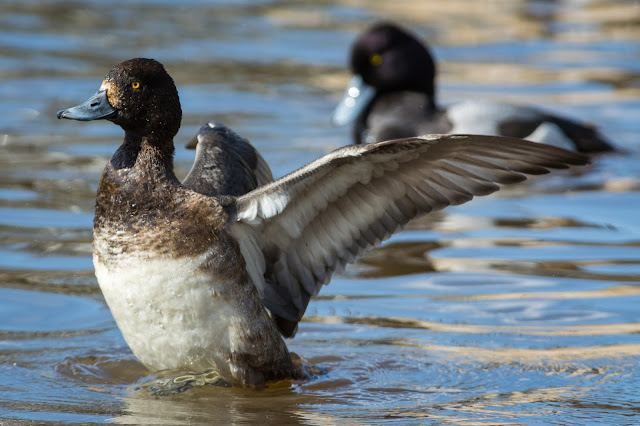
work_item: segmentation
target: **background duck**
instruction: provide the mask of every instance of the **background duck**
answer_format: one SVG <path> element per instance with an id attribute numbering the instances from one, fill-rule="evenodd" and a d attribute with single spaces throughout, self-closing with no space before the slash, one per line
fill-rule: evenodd
<path id="1" fill-rule="evenodd" d="M 355 40 L 350 53 L 350 66 L 353 76 L 332 118 L 333 124 L 342 125 L 354 122 L 353 137 L 356 144 L 414 136 L 427 133 L 470 133 L 516 137 L 588 153 L 612 151 L 614 147 L 591 125 L 582 123 L 529 106 L 478 100 L 468 100 L 443 108 L 437 105 L 435 80 L 436 76 L 436 65 L 428 47 L 407 31 L 390 22 L 381 22 L 370 27 Z"/>
<path id="2" fill-rule="evenodd" d="M 283 177 L 239 197 L 202 195 L 181 184 L 173 171 L 174 137 L 180 127 L 182 112 L 177 89 L 162 64 L 152 59 L 136 58 L 117 65 L 107 74 L 97 93 L 81 105 L 58 112 L 57 117 L 85 121 L 107 118 L 125 130 L 124 140 L 104 169 L 97 196 L 94 224 L 93 260 L 98 282 L 114 318 L 133 353 L 151 370 L 183 369 L 197 372 L 214 369 L 231 384 L 260 385 L 268 381 L 298 377 L 282 336 L 293 337 L 310 300 L 331 278 L 332 274 L 391 236 L 414 217 L 499 190 L 499 185 L 522 181 L 526 174 L 546 174 L 550 169 L 586 164 L 585 156 L 548 146 L 513 139 L 488 136 L 437 135 L 341 148 Z M 190 181 L 195 180 L 207 150 L 199 149 Z M 222 151 L 230 144 L 220 144 Z"/>

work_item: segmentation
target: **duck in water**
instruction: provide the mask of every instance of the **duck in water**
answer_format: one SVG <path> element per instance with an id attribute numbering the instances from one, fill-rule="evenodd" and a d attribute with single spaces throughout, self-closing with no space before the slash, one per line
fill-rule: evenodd
<path id="1" fill-rule="evenodd" d="M 335 111 L 332 120 L 337 126 L 354 122 L 353 133 L 354 143 L 359 144 L 431 133 L 467 133 L 516 137 L 587 153 L 614 151 L 614 147 L 591 125 L 582 123 L 529 106 L 481 100 L 469 100 L 441 108 L 436 101 L 436 65 L 428 47 L 407 31 L 391 23 L 383 22 L 374 25 L 360 35 L 353 44 L 350 55 L 350 66 L 353 76 L 348 86 L 343 99 Z"/>
<path id="2" fill-rule="evenodd" d="M 252 162 L 244 150 L 235 160 L 204 159 L 207 149 L 198 150 L 194 168 L 183 185 L 173 172 L 174 138 L 181 124 L 181 109 L 177 88 L 162 64 L 152 59 L 137 58 L 122 62 L 109 71 L 97 92 L 83 104 L 58 112 L 57 117 L 83 121 L 106 119 L 124 129 L 124 140 L 104 169 L 97 193 L 93 233 L 93 261 L 98 282 L 119 329 L 136 357 L 152 371 L 176 369 L 198 372 L 214 369 L 231 384 L 260 386 L 268 381 L 298 377 L 283 337 L 293 337 L 310 300 L 334 274 L 396 232 L 414 217 L 499 190 L 498 184 L 521 182 L 526 176 L 588 163 L 583 155 L 540 144 L 496 136 L 433 135 L 341 148 L 275 181 L 265 178 L 252 191 L 242 193 L 247 187 L 232 195 L 218 181 L 253 173 L 255 183 L 259 160 Z M 218 164 L 208 168 L 207 163 L 229 160 L 229 165 Z"/>

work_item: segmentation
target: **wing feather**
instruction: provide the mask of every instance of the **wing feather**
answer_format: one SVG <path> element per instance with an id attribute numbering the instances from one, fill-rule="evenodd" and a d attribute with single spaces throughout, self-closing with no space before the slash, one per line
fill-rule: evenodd
<path id="1" fill-rule="evenodd" d="M 196 157 L 191 170 L 182 182 L 184 186 L 200 193 L 212 196 L 227 195 L 239 196 L 273 181 L 271 171 L 266 162 L 249 141 L 243 138 L 221 123 L 211 122 L 201 127 L 197 135 L 186 147 L 196 149 Z"/>
<path id="2" fill-rule="evenodd" d="M 583 155 L 544 145 L 504 137 L 465 135 L 431 135 L 423 137 L 346 147 L 333 152 L 282 178 L 236 199 L 236 222 L 229 225 L 230 232 L 238 238 L 247 233 L 247 228 L 254 231 L 252 247 L 261 247 L 265 261 L 254 269 L 264 268 L 262 280 L 252 278 L 263 295 L 265 304 L 286 336 L 292 335 L 310 300 L 331 277 L 333 272 L 352 262 L 402 228 L 416 216 L 468 201 L 477 195 L 486 195 L 498 190 L 501 184 L 520 182 L 529 174 L 547 174 L 550 168 L 564 168 L 589 162 Z"/>

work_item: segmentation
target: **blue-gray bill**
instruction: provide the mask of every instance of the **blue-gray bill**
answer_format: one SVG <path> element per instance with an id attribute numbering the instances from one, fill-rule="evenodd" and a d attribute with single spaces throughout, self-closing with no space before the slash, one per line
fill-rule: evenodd
<path id="1" fill-rule="evenodd" d="M 340 126 L 348 124 L 354 121 L 370 102 L 376 94 L 376 89 L 365 83 L 360 75 L 354 75 L 348 84 L 342 99 L 334 111 L 332 118 L 332 124 L 336 126 Z"/>
<path id="2" fill-rule="evenodd" d="M 57 114 L 58 119 L 64 118 L 81 121 L 89 121 L 108 118 L 116 114 L 116 110 L 110 103 L 108 99 L 106 90 L 102 90 L 97 92 L 85 102 L 79 105 L 63 110 L 58 111 Z"/>

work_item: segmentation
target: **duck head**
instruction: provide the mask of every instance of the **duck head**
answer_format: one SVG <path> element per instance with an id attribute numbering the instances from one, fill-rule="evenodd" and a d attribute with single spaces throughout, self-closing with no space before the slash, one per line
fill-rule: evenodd
<path id="1" fill-rule="evenodd" d="M 152 59 L 136 58 L 122 62 L 109 71 L 97 92 L 82 104 L 58 112 L 56 117 L 84 121 L 106 119 L 122 127 L 126 133 L 149 139 L 172 139 L 179 129 L 182 115 L 178 93 L 175 84 L 160 62 Z"/>
<path id="2" fill-rule="evenodd" d="M 408 32 L 391 23 L 382 22 L 372 26 L 358 37 L 353 44 L 350 55 L 350 68 L 353 74 L 342 100 L 334 112 L 332 122 L 336 125 L 343 125 L 352 122 L 365 110 L 378 94 L 395 91 L 412 91 L 425 93 L 432 107 L 435 108 L 435 82 L 436 68 L 433 58 L 428 48 Z"/>

